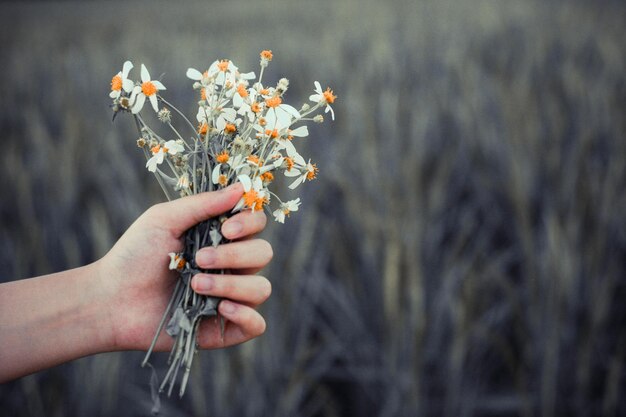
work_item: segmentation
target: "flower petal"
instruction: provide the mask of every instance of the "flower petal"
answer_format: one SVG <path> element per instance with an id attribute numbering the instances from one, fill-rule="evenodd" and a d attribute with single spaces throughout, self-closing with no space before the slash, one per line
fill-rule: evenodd
<path id="1" fill-rule="evenodd" d="M 143 63 L 141 66 L 141 78 L 142 82 L 145 82 L 150 81 L 150 75 L 147 69 Z"/>
<path id="2" fill-rule="evenodd" d="M 200 81 L 202 78 L 202 73 L 199 71 L 193 68 L 188 68 L 186 75 L 187 77 L 193 80 Z"/>

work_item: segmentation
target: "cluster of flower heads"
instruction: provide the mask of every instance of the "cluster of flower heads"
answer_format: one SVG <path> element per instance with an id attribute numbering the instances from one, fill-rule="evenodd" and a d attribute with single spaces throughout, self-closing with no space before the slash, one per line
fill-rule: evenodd
<path id="1" fill-rule="evenodd" d="M 146 67 L 142 64 L 140 74 L 141 82 L 133 82 L 128 76 L 134 65 L 129 61 L 125 62 L 122 70 L 112 78 L 110 95 L 115 111 L 128 111 L 134 115 L 142 135 L 136 144 L 146 152 L 148 170 L 156 174 L 162 186 L 172 188 L 182 196 L 225 187 L 235 182 L 241 182 L 245 190 L 235 209 L 267 210 L 272 197 L 279 201 L 279 206 L 272 213 L 276 221 L 283 223 L 286 217 L 300 207 L 300 198 L 284 202 L 268 188 L 279 172 L 292 179 L 289 188 L 294 189 L 304 182 L 315 179 L 318 172 L 316 165 L 298 154 L 292 139 L 305 137 L 309 134 L 306 121 L 323 122 L 322 109 L 334 119 L 333 104 L 336 98 L 330 87 L 323 91 L 319 82 L 314 82 L 314 93 L 308 98 L 312 103 L 305 103 L 299 110 L 283 101 L 289 86 L 288 80 L 283 78 L 274 86 L 263 86 L 262 81 L 263 72 L 273 58 L 272 52 L 267 50 L 260 53 L 260 72 L 258 80 L 254 72 L 242 73 L 232 61 L 226 59 L 214 61 L 205 72 L 190 67 L 185 75 L 193 81 L 193 88 L 199 92 L 198 110 L 196 116 L 197 125 L 192 123 L 159 94 L 167 88 L 159 81 L 152 79 Z M 159 120 L 171 128 L 172 138 L 165 139 L 148 126 L 140 115 L 147 98 Z M 172 124 L 172 108 L 195 132 L 189 140 L 185 140 Z"/>

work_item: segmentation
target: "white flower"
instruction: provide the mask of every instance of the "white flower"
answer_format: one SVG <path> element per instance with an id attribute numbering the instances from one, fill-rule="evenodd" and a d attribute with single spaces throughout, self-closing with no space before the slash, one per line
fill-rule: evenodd
<path id="1" fill-rule="evenodd" d="M 217 107 L 206 109 L 208 108 L 200 107 L 196 117 L 197 121 L 201 124 L 208 123 L 210 115 L 214 118 L 214 124 L 215 128 L 221 131 L 225 130 L 226 124 L 231 124 L 236 123 L 235 119 L 237 114 L 236 110 L 230 107 L 216 106 Z"/>
<path id="2" fill-rule="evenodd" d="M 280 208 L 276 210 L 272 213 L 276 221 L 280 223 L 284 223 L 286 215 L 288 217 L 291 212 L 299 211 L 298 210 L 301 203 L 300 198 L 294 199 L 296 200 L 291 200 L 281 204 Z"/>
<path id="3" fill-rule="evenodd" d="M 265 117 L 267 123 L 267 127 L 271 129 L 277 129 L 280 127 L 289 127 L 293 122 L 301 117 L 300 112 L 292 106 L 282 103 L 282 98 L 276 95 L 265 99 L 265 103 L 267 110 Z"/>
<path id="4" fill-rule="evenodd" d="M 159 90 L 166 90 L 165 86 L 157 80 L 151 80 L 150 75 L 144 64 L 141 65 L 141 76 L 142 84 L 134 87 L 131 96 L 131 103 L 134 103 L 132 107 L 132 113 L 135 114 L 139 112 L 143 107 L 146 97 L 149 99 L 155 112 L 159 112 L 157 97 Z"/>
<path id="5" fill-rule="evenodd" d="M 187 73 L 186 71 L 186 76 L 192 80 L 199 82 L 200 86 L 205 87 L 209 86 L 210 84 L 210 79 L 209 75 L 207 71 L 203 73 L 193 68 L 188 68 Z"/>
<path id="6" fill-rule="evenodd" d="M 316 178 L 318 170 L 315 164 L 311 164 L 310 160 L 305 164 L 301 165 L 296 168 L 289 171 L 284 172 L 285 176 L 290 177 L 297 177 L 295 181 L 291 184 L 289 186 L 290 189 L 294 189 L 301 184 L 306 181 L 310 181 Z"/>
<path id="7" fill-rule="evenodd" d="M 185 259 L 177 253 L 172 252 L 167 254 L 170 258 L 169 269 L 172 270 L 179 270 L 183 269 L 186 263 Z"/>
<path id="8" fill-rule="evenodd" d="M 315 94 L 309 97 L 310 100 L 316 103 L 322 104 L 326 104 L 325 113 L 330 111 L 332 119 L 334 120 L 334 112 L 330 105 L 335 101 L 336 97 L 333 92 L 329 87 L 323 92 L 319 81 L 314 81 L 315 89 Z"/>
<path id="9" fill-rule="evenodd" d="M 133 89 L 134 85 L 132 81 L 127 78 L 129 71 L 133 68 L 133 64 L 129 61 L 126 61 L 123 65 L 123 69 L 118 74 L 114 76 L 111 82 L 111 87 L 110 98 L 116 99 L 120 97 L 122 90 L 130 94 Z"/>
<path id="10" fill-rule="evenodd" d="M 248 175 L 242 174 L 236 178 L 242 183 L 244 190 L 244 194 L 233 210 L 233 212 L 237 211 L 245 207 L 251 208 L 254 211 L 263 209 L 263 206 L 269 202 L 270 196 L 269 191 L 264 187 L 263 182 L 260 177 L 256 177 L 252 180 Z"/>
<path id="11" fill-rule="evenodd" d="M 232 61 L 225 59 L 223 60 L 217 60 L 212 63 L 207 72 L 208 77 L 214 77 L 216 85 L 221 85 L 223 86 L 228 83 L 234 84 L 238 73 L 238 68 L 234 65 Z"/>
<path id="12" fill-rule="evenodd" d="M 218 184 L 224 187 L 229 184 L 228 183 L 228 176 L 222 173 L 222 168 L 223 164 L 216 164 L 212 172 L 212 183 L 214 184 Z"/>
<path id="13" fill-rule="evenodd" d="M 162 145 L 157 145 L 151 149 L 153 156 L 147 161 L 146 166 L 150 172 L 155 172 L 158 165 L 164 161 L 165 154 L 175 155 L 179 152 L 184 151 L 184 147 L 179 141 L 171 140 L 166 142 Z"/>

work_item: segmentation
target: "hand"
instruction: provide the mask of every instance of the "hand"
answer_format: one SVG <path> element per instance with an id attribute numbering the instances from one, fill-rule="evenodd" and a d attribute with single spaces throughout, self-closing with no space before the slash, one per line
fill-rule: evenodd
<path id="1" fill-rule="evenodd" d="M 181 238 L 187 229 L 200 222 L 231 210 L 240 199 L 243 191 L 240 183 L 220 191 L 200 194 L 153 206 L 135 221 L 114 246 L 97 264 L 98 284 L 108 307 L 105 331 L 109 332 L 114 350 L 148 349 L 175 285 L 178 273 L 168 269 L 169 260 L 168 253 L 182 251 Z M 262 334 L 266 326 L 264 318 L 254 309 L 269 297 L 272 287 L 266 278 L 256 275 L 272 258 L 272 248 L 266 241 L 252 238 L 265 227 L 266 218 L 263 212 L 244 211 L 235 215 L 222 224 L 222 234 L 233 242 L 199 250 L 196 259 L 198 266 L 205 269 L 226 269 L 233 271 L 232 275 L 197 274 L 192 280 L 192 287 L 197 293 L 225 298 L 217 309 L 225 321 L 223 338 L 218 318 L 204 318 L 201 323 L 198 339 L 200 348 L 213 348 L 224 347 L 244 342 Z M 162 331 L 154 350 L 169 350 L 174 340 Z"/>

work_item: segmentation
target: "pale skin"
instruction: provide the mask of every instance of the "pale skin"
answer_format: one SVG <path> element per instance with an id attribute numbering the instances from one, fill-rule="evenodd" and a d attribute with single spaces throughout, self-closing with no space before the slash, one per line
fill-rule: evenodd
<path id="1" fill-rule="evenodd" d="M 5 382 L 53 366 L 85 356 L 103 352 L 148 349 L 177 279 L 177 273 L 168 269 L 168 253 L 182 250 L 181 237 L 186 230 L 199 222 L 231 210 L 242 196 L 241 184 L 237 184 L 224 190 L 183 198 L 151 207 L 134 222 L 106 255 L 92 264 L 58 273 L 0 284 L 0 382 Z M 265 227 L 267 217 L 261 212 L 244 211 L 233 216 L 222 225 L 222 234 L 232 242 L 213 248 L 204 248 L 197 252 L 196 263 L 203 269 L 227 269 L 234 272 L 229 275 L 197 274 L 192 280 L 192 288 L 198 293 L 225 298 L 217 309 L 225 322 L 223 333 L 218 319 L 213 318 L 202 320 L 198 339 L 199 347 L 203 349 L 223 348 L 245 342 L 262 334 L 266 327 L 265 319 L 255 309 L 271 295 L 271 283 L 258 273 L 272 259 L 272 248 L 267 241 L 253 237 Z M 154 350 L 165 351 L 171 348 L 173 341 L 163 330 Z"/>

